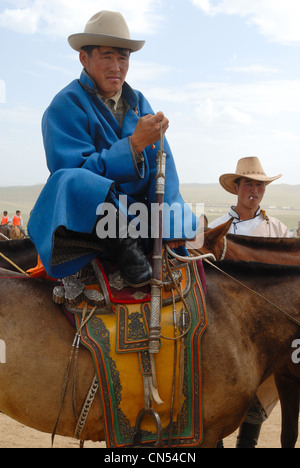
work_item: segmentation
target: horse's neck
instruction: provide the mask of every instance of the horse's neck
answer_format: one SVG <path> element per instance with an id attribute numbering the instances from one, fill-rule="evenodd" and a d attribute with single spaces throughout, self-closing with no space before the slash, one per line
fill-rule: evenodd
<path id="1" fill-rule="evenodd" d="M 262 243 L 256 242 L 246 241 L 242 243 L 235 242 L 234 238 L 229 238 L 227 242 L 226 259 L 230 259 L 238 261 L 254 261 L 262 263 L 285 265 L 300 265 L 300 252 L 297 248 L 293 249 L 288 248 L 284 248 L 283 244 L 279 246 L 276 242 L 270 243 L 268 247 Z"/>
<path id="2" fill-rule="evenodd" d="M 227 242 L 225 258 L 228 259 L 238 261 L 247 261 L 248 257 L 252 257 L 255 255 L 257 256 L 258 254 L 256 250 L 250 247 L 246 246 L 246 247 L 234 242 L 232 239 L 227 239 Z"/>
<path id="3" fill-rule="evenodd" d="M 269 302 L 272 302 L 295 318 L 300 320 L 299 301 L 298 296 L 293 297 L 292 290 L 292 280 L 287 277 L 278 282 L 275 277 L 264 282 L 254 277 L 250 278 L 239 278 L 235 273 L 233 276 L 252 289 L 266 298 L 266 300 L 259 298 L 243 286 L 224 276 L 207 271 L 208 289 L 207 301 L 209 314 L 216 316 L 211 321 L 216 328 L 215 333 L 224 334 L 224 329 L 228 328 L 228 339 L 232 340 L 232 345 L 246 353 L 255 355 L 257 370 L 261 377 L 269 372 L 275 366 L 279 366 L 287 354 L 287 350 L 291 348 L 294 338 L 299 332 L 299 327 L 289 319 Z M 300 288 L 300 279 L 296 280 L 295 289 Z M 245 360 L 245 356 L 240 357 Z"/>

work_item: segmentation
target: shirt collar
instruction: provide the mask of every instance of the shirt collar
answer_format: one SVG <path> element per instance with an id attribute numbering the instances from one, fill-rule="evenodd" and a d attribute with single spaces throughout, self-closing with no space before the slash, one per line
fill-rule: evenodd
<path id="1" fill-rule="evenodd" d="M 103 102 L 107 105 L 108 101 L 113 101 L 114 104 L 113 105 L 114 110 L 116 110 L 118 105 L 118 103 L 122 95 L 123 89 L 121 88 L 115 95 L 109 98 L 106 98 L 101 95 L 98 92 L 97 95 L 102 101 Z"/>
<path id="2" fill-rule="evenodd" d="M 229 212 L 230 216 L 235 219 L 241 222 L 243 221 L 241 220 L 238 214 L 235 210 L 235 208 L 236 207 L 232 206 Z M 262 211 L 260 207 L 259 207 L 255 214 L 253 218 L 254 219 L 261 215 Z"/>

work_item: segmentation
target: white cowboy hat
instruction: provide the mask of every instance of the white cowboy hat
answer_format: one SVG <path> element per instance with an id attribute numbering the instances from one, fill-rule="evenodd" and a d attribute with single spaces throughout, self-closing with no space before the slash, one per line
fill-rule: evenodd
<path id="1" fill-rule="evenodd" d="M 237 164 L 237 168 L 235 173 L 231 173 L 222 175 L 219 180 L 223 188 L 230 193 L 236 194 L 233 188 L 233 185 L 236 180 L 240 178 L 245 178 L 258 181 L 265 182 L 267 185 L 283 176 L 279 175 L 274 177 L 268 177 L 265 173 L 262 167 L 260 160 L 256 157 L 247 157 L 239 160 Z"/>
<path id="2" fill-rule="evenodd" d="M 68 39 L 70 45 L 75 51 L 80 51 L 83 46 L 91 46 L 89 45 L 114 47 L 130 49 L 133 52 L 140 50 L 145 43 L 145 41 L 131 40 L 129 29 L 125 20 L 121 13 L 104 10 L 95 14 L 88 22 L 83 33 L 73 34 Z"/>

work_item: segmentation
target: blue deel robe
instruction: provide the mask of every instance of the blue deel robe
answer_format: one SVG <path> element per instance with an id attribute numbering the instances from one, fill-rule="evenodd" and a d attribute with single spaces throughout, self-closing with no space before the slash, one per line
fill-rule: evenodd
<path id="1" fill-rule="evenodd" d="M 48 167 L 51 174 L 32 212 L 28 226 L 28 232 L 37 249 L 47 273 L 54 278 L 61 278 L 75 273 L 85 266 L 97 253 L 86 255 L 58 265 L 52 265 L 53 240 L 56 230 L 63 225 L 68 230 L 80 233 L 91 233 L 98 219 L 97 207 L 104 202 L 111 191 L 117 196 L 121 194 L 127 195 L 133 201 L 142 202 L 148 206 L 155 201 L 156 169 L 156 157 L 159 146 L 159 141 L 154 150 L 151 145 L 144 150 L 144 162 L 137 164 L 130 146 L 129 136 L 133 134 L 139 118 L 145 115 L 154 113 L 147 100 L 140 91 L 135 91 L 125 82 L 123 86 L 123 96 L 130 107 L 125 116 L 122 129 L 108 108 L 97 96 L 95 83 L 84 70 L 79 79 L 72 82 L 55 97 L 43 116 L 42 129 Z M 171 221 L 171 228 L 165 239 L 185 239 L 194 237 L 198 221 L 189 208 L 184 202 L 179 192 L 179 182 L 172 153 L 166 140 L 164 150 L 167 156 L 166 165 L 166 183 L 164 200 L 166 204 L 179 207 Z"/>

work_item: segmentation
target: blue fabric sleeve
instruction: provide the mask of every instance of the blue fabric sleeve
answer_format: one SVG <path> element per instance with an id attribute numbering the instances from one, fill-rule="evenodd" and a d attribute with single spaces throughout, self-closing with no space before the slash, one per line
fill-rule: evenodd
<path id="1" fill-rule="evenodd" d="M 72 168 L 83 168 L 114 181 L 118 184 L 131 182 L 142 176 L 137 172 L 131 151 L 128 137 L 121 139 L 117 138 L 109 125 L 105 121 L 101 122 L 90 104 L 84 109 L 84 100 L 88 100 L 84 95 L 81 101 L 71 93 L 60 93 L 59 99 L 55 99 L 45 113 L 42 122 L 43 135 L 48 167 L 52 174 L 61 169 Z"/>

